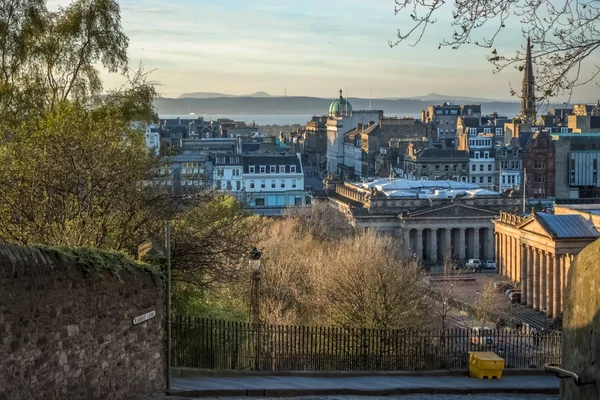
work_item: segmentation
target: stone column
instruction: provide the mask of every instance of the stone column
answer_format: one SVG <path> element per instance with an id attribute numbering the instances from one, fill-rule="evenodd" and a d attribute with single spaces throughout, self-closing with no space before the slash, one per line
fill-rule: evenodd
<path id="1" fill-rule="evenodd" d="M 458 252 L 460 261 L 464 261 L 466 257 L 465 254 L 465 232 L 465 228 L 459 228 L 459 241 L 458 248 L 459 246 Z"/>
<path id="2" fill-rule="evenodd" d="M 532 305 L 535 310 L 539 310 L 540 279 L 539 251 L 536 247 L 532 249 L 533 255 L 532 253 L 533 262 L 532 260 L 533 272 L 533 278 L 532 299 Z"/>
<path id="3" fill-rule="evenodd" d="M 444 250 L 443 248 L 444 253 L 443 256 L 446 257 L 446 255 L 450 255 L 451 258 L 453 256 L 452 249 L 451 235 L 452 231 L 449 227 L 444 230 Z"/>
<path id="4" fill-rule="evenodd" d="M 417 228 L 416 231 L 416 237 L 415 250 L 416 256 L 418 260 L 422 260 L 423 258 L 423 229 Z"/>
<path id="5" fill-rule="evenodd" d="M 528 300 L 528 296 L 527 265 L 528 262 L 527 257 L 527 250 L 525 245 L 521 244 L 520 248 L 521 258 L 521 289 L 522 293 L 521 298 L 522 299 L 521 303 L 525 305 L 525 304 L 529 304 Z"/>
<path id="6" fill-rule="evenodd" d="M 527 304 L 529 307 L 533 307 L 533 302 L 534 270 L 533 249 L 528 245 L 526 248 L 527 258 Z"/>
<path id="7" fill-rule="evenodd" d="M 539 294 L 539 310 L 543 311 L 546 306 L 546 286 L 547 282 L 546 273 L 547 268 L 546 263 L 546 252 L 540 250 L 538 255 L 539 257 L 538 263 L 539 265 L 539 287 L 540 285 Z"/>
<path id="8" fill-rule="evenodd" d="M 479 232 L 479 228 L 473 228 L 473 248 L 472 252 L 473 254 L 473 258 L 480 258 L 481 256 L 480 247 Z"/>
<path id="9" fill-rule="evenodd" d="M 437 263 L 438 259 L 437 254 L 437 229 L 433 228 L 431 229 L 430 230 L 430 240 L 429 245 L 430 243 L 429 253 L 430 261 L 436 263 Z"/>
<path id="10" fill-rule="evenodd" d="M 403 245 L 405 253 L 406 256 L 410 256 L 410 229 L 406 227 L 404 227 L 403 230 Z"/>
<path id="11" fill-rule="evenodd" d="M 494 259 L 494 237 L 493 228 L 489 227 L 486 230 L 486 258 L 491 260 Z"/>
<path id="12" fill-rule="evenodd" d="M 496 232 L 495 235 L 495 247 L 494 252 L 495 256 L 494 257 L 496 264 L 496 274 L 500 274 L 501 270 L 501 266 L 500 247 L 500 233 Z"/>
<path id="13" fill-rule="evenodd" d="M 522 259 L 523 247 L 520 243 L 520 239 L 515 239 L 516 243 L 517 253 L 517 266 L 518 264 L 517 271 L 517 277 L 516 281 L 519 282 L 523 279 L 522 271 L 523 257 Z"/>
<path id="14" fill-rule="evenodd" d="M 512 236 L 508 236 L 507 241 L 507 253 L 508 263 L 507 261 L 508 268 L 507 275 L 509 279 L 513 280 L 514 272 L 513 251 L 513 238 Z"/>
<path id="15" fill-rule="evenodd" d="M 561 275 L 560 280 L 561 284 L 560 287 L 560 291 L 561 305 L 560 310 L 562 316 L 564 300 L 564 295 L 566 283 L 566 273 L 565 275 L 566 267 L 566 259 L 567 255 L 561 255 L 560 258 L 560 271 Z"/>
<path id="16" fill-rule="evenodd" d="M 556 319 L 561 317 L 562 301 L 562 295 L 561 286 L 562 282 L 560 268 L 561 270 L 560 260 L 560 256 L 554 253 L 553 258 L 553 276 L 554 274 L 552 285 L 553 283 L 553 291 L 554 295 L 553 300 L 553 312 L 552 317 Z"/>
<path id="17" fill-rule="evenodd" d="M 552 255 L 551 253 L 546 253 L 546 306 L 545 304 L 546 312 L 546 316 L 553 317 L 553 293 L 554 288 L 553 286 L 554 274 L 553 269 L 554 265 Z"/>
<path id="18" fill-rule="evenodd" d="M 507 235 L 503 234 L 501 235 L 500 244 L 501 248 L 500 255 L 502 261 L 501 264 L 501 275 L 506 276 L 507 267 L 506 250 L 506 241 Z"/>

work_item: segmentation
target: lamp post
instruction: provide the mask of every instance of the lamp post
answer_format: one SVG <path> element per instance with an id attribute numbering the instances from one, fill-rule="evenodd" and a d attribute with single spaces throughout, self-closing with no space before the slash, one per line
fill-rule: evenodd
<path id="1" fill-rule="evenodd" d="M 262 252 L 255 247 L 250 251 L 250 258 L 249 263 L 251 268 L 252 276 L 252 282 L 250 304 L 250 319 L 253 324 L 257 324 L 260 323 L 259 295 L 260 275 L 260 269 Z"/>

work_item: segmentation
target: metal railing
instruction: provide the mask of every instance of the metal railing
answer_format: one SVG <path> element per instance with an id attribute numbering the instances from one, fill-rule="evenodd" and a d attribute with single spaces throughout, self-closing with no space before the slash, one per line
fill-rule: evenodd
<path id="1" fill-rule="evenodd" d="M 383 330 L 363 328 L 315 327 L 254 324 L 179 316 L 173 318 L 172 360 L 174 367 L 183 367 L 222 370 L 288 371 L 384 371 L 458 369 L 468 369 L 469 351 L 492 351 L 504 358 L 506 368 L 543 368 L 545 364 L 561 364 L 562 333 L 549 331 L 535 334 L 505 329 L 496 329 L 483 332 L 469 329 L 423 330 Z"/>

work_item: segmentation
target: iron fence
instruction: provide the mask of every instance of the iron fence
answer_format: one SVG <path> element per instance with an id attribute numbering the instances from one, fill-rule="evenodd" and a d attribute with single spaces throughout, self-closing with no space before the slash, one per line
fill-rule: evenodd
<path id="1" fill-rule="evenodd" d="M 507 329 L 480 331 L 465 329 L 425 330 L 383 330 L 363 328 L 289 326 L 245 323 L 197 318 L 186 316 L 177 316 L 173 318 L 172 333 L 172 354 L 173 366 L 182 367 L 225 370 L 291 371 L 382 371 L 460 369 L 468 368 L 469 351 L 492 351 L 504 358 L 506 368 L 541 368 L 546 363 L 561 363 L 562 336 L 560 332 L 548 331 L 534 334 Z"/>

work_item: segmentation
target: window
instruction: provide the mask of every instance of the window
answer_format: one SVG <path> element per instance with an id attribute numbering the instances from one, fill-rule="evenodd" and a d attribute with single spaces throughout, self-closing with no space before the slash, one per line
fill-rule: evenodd
<path id="1" fill-rule="evenodd" d="M 224 174 L 224 172 L 222 168 L 217 168 L 216 173 L 216 174 L 218 177 L 222 177 Z"/>
<path id="2" fill-rule="evenodd" d="M 249 173 L 255 173 L 255 166 L 249 166 Z"/>
<path id="3" fill-rule="evenodd" d="M 484 171 L 484 166 L 485 165 L 481 164 L 479 169 L 480 171 Z"/>
<path id="4" fill-rule="evenodd" d="M 543 161 L 539 161 L 534 163 L 534 169 L 544 169 L 545 167 L 545 163 Z"/>
<path id="5" fill-rule="evenodd" d="M 502 155 L 504 157 L 508 156 L 507 155 L 507 151 L 505 150 L 503 150 Z"/>
<path id="6" fill-rule="evenodd" d="M 518 150 L 514 149 L 516 150 L 513 150 L 513 157 L 517 157 L 518 155 Z"/>
<path id="7" fill-rule="evenodd" d="M 474 152 L 475 158 L 475 159 L 479 159 L 480 157 L 480 153 L 481 152 L 478 151 Z"/>
<path id="8" fill-rule="evenodd" d="M 457 170 L 458 169 L 456 164 L 454 165 L 453 166 L 453 171 L 456 172 Z"/>
<path id="9" fill-rule="evenodd" d="M 221 156 L 217 157 L 216 156 L 216 160 L 217 164 L 224 164 L 225 162 L 225 157 Z"/>
<path id="10" fill-rule="evenodd" d="M 476 183 L 476 177 L 473 176 L 471 179 L 472 183 Z"/>
<path id="11" fill-rule="evenodd" d="M 440 165 L 438 164 L 436 165 L 435 166 L 435 170 L 437 173 L 440 169 Z"/>
<path id="12" fill-rule="evenodd" d="M 488 171 L 492 171 L 492 164 L 488 164 Z"/>
<path id="13" fill-rule="evenodd" d="M 281 180 L 280 183 L 281 188 L 285 188 L 285 180 Z"/>
<path id="14" fill-rule="evenodd" d="M 474 163 L 472 166 L 472 171 L 476 171 L 476 166 Z"/>
<path id="15" fill-rule="evenodd" d="M 255 182 L 254 180 L 250 180 L 250 188 L 253 189 L 255 188 Z"/>
<path id="16" fill-rule="evenodd" d="M 269 172 L 272 173 L 276 173 L 276 166 L 271 165 L 270 168 Z"/>
<path id="17" fill-rule="evenodd" d="M 506 182 L 506 176 L 504 175 L 502 175 L 502 184 L 505 184 Z"/>
<path id="18" fill-rule="evenodd" d="M 257 198 L 255 201 L 255 205 L 258 206 L 264 206 L 265 204 L 264 198 Z"/>
<path id="19" fill-rule="evenodd" d="M 263 174 L 266 172 L 266 166 L 260 166 L 260 173 Z"/>
<path id="20" fill-rule="evenodd" d="M 568 133 L 568 127 L 561 127 L 561 133 Z"/>
<path id="21" fill-rule="evenodd" d="M 484 133 L 491 133 L 491 128 L 484 128 Z"/>
<path id="22" fill-rule="evenodd" d="M 294 165 L 290 166 L 290 173 L 296 173 L 296 167 L 297 166 Z"/>
<path id="23" fill-rule="evenodd" d="M 476 128 L 471 128 L 469 129 L 470 135 L 477 135 L 477 133 L 478 129 Z"/>
<path id="24" fill-rule="evenodd" d="M 296 181 L 294 178 L 292 181 L 292 188 L 296 188 Z"/>
<path id="25" fill-rule="evenodd" d="M 279 166 L 279 173 L 285 173 L 285 167 L 286 166 L 283 165 Z"/>
<path id="26" fill-rule="evenodd" d="M 271 188 L 275 188 L 276 186 L 276 182 L 275 180 L 271 180 Z"/>
<path id="27" fill-rule="evenodd" d="M 484 178 L 482 175 L 479 179 L 479 182 L 482 183 L 484 182 Z"/>
<path id="28" fill-rule="evenodd" d="M 534 182 L 537 183 L 544 183 L 545 181 L 545 177 L 542 175 L 535 175 L 534 178 Z"/>
<path id="29" fill-rule="evenodd" d="M 239 181 L 236 181 L 236 190 L 239 191 L 241 190 L 241 181 L 237 180 Z"/>
<path id="30" fill-rule="evenodd" d="M 444 168 L 444 169 L 447 173 L 449 170 L 449 165 L 445 165 Z"/>
<path id="31" fill-rule="evenodd" d="M 230 180 L 229 179 L 226 183 L 226 189 L 228 190 L 232 190 L 232 185 Z"/>
<path id="32" fill-rule="evenodd" d="M 266 186 L 266 182 L 265 180 L 261 180 L 261 188 L 263 188 L 263 190 Z"/>
<path id="33" fill-rule="evenodd" d="M 489 159 L 489 152 L 484 152 L 484 159 Z"/>
<path id="34" fill-rule="evenodd" d="M 501 128 L 496 128 L 495 131 L 496 136 L 500 136 L 503 135 L 503 129 Z"/>
<path id="35" fill-rule="evenodd" d="M 492 183 L 492 177 L 490 176 L 488 176 L 488 183 Z"/>

